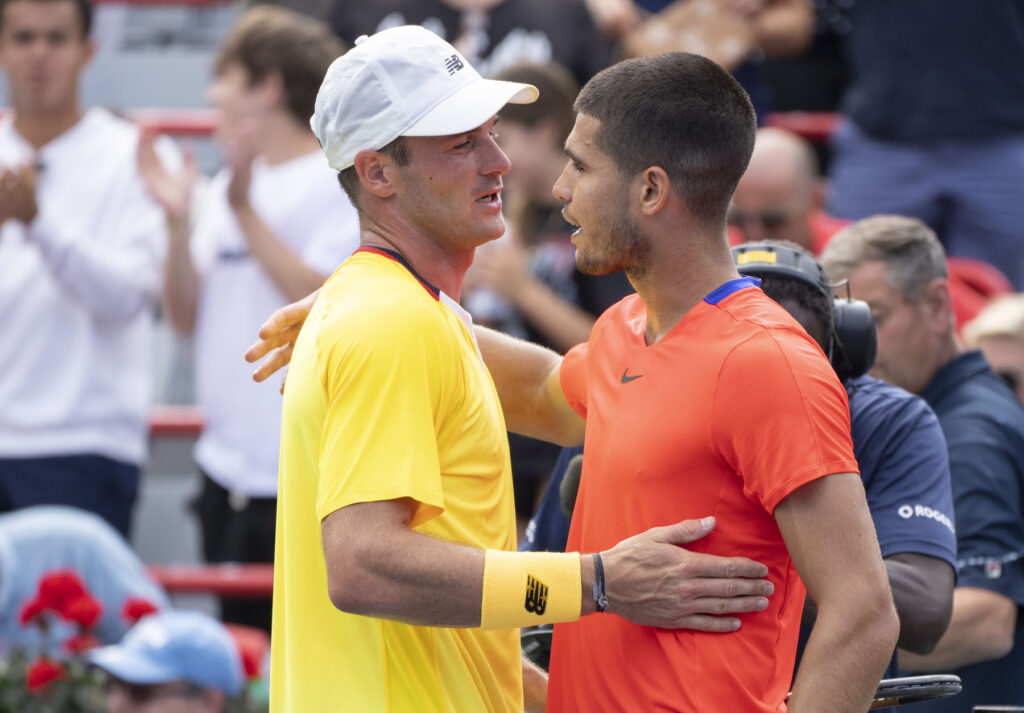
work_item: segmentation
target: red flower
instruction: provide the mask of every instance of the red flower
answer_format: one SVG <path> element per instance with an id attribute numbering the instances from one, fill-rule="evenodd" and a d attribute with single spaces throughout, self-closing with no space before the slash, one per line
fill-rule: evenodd
<path id="1" fill-rule="evenodd" d="M 121 612 L 121 616 L 128 624 L 133 625 L 143 617 L 158 611 L 157 607 L 147 599 L 139 597 L 128 597 L 125 601 Z"/>
<path id="2" fill-rule="evenodd" d="M 54 680 L 60 679 L 65 676 L 65 669 L 60 665 L 43 658 L 35 661 L 27 671 L 26 676 L 27 687 L 31 691 L 38 691 Z"/>
<path id="3" fill-rule="evenodd" d="M 87 594 L 83 594 L 78 597 L 65 602 L 61 610 L 61 614 L 66 620 L 75 622 L 83 629 L 90 629 L 94 627 L 102 613 L 102 604 Z"/>
<path id="4" fill-rule="evenodd" d="M 38 598 L 50 608 L 63 613 L 65 605 L 69 602 L 87 595 L 86 587 L 76 572 L 72 570 L 56 570 L 47 574 L 40 580 Z"/>
<path id="5" fill-rule="evenodd" d="M 81 633 L 70 638 L 65 642 L 64 646 L 67 651 L 72 654 L 81 653 L 90 650 L 99 646 L 100 642 L 96 637 L 88 633 Z"/>
<path id="6" fill-rule="evenodd" d="M 240 652 L 245 678 L 248 680 L 259 678 L 261 663 L 256 652 L 249 648 L 242 648 Z"/>
<path id="7" fill-rule="evenodd" d="M 21 610 L 19 619 L 22 626 L 26 626 L 41 617 L 44 613 L 50 609 L 40 598 L 36 598 L 26 601 Z"/>

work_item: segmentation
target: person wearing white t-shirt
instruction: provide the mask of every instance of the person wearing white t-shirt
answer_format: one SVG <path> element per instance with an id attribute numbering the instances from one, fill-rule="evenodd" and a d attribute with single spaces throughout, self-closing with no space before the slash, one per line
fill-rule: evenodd
<path id="1" fill-rule="evenodd" d="M 226 166 L 212 181 L 192 232 L 189 228 L 189 209 L 196 168 L 190 159 L 184 172 L 175 174 L 164 169 L 152 150 L 153 136 L 144 134 L 139 151 L 140 168 L 151 193 L 166 211 L 172 233 L 165 277 L 164 302 L 167 316 L 179 334 L 194 335 L 197 393 L 206 423 L 194 453 L 205 483 L 197 505 L 207 561 L 269 562 L 273 559 L 281 406 L 279 394 L 253 386 L 242 354 L 266 313 L 316 288 L 358 245 L 357 214 L 339 186 L 308 123 L 320 83 L 341 47 L 324 25 L 282 8 L 261 5 L 244 14 L 220 47 L 208 99 L 220 111 L 216 136 L 224 150 Z M 270 627 L 269 601 L 224 600 L 221 616 L 236 623 Z"/>
<path id="2" fill-rule="evenodd" d="M 151 328 L 166 247 L 166 226 L 160 209 L 147 195 L 134 163 L 138 129 L 101 108 L 83 109 L 79 101 L 80 76 L 93 54 L 90 4 L 84 0 L 3 0 L 0 4 L 0 60 L 6 76 L 12 110 L 0 123 L 0 380 L 0 512 L 43 504 L 71 505 L 97 513 L 128 537 L 141 464 L 145 458 L 151 386 Z M 177 164 L 181 160 L 169 142 L 160 147 L 166 161 Z"/>

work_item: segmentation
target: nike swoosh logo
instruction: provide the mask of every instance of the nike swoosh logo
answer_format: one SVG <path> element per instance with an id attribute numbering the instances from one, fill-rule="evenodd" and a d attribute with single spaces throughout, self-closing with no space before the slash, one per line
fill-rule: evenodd
<path id="1" fill-rule="evenodd" d="M 621 383 L 625 384 L 630 382 L 643 376 L 642 374 L 631 376 L 628 375 L 628 366 L 624 371 L 621 378 Z"/>

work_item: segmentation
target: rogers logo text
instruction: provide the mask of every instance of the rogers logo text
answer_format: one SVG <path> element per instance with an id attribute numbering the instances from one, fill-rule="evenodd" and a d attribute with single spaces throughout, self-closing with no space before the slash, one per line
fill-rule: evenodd
<path id="1" fill-rule="evenodd" d="M 951 532 L 955 534 L 955 528 L 949 517 L 943 513 L 930 507 L 918 504 L 913 506 L 907 504 L 899 506 L 898 511 L 899 516 L 904 519 L 908 519 L 912 517 L 922 517 L 934 520 L 942 524 Z"/>

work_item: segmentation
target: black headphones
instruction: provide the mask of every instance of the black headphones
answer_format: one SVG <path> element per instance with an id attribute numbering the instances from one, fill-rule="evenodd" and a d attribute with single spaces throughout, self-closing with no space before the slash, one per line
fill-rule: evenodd
<path id="1" fill-rule="evenodd" d="M 867 303 L 849 298 L 839 299 L 833 297 L 833 286 L 822 268 L 811 255 L 785 243 L 760 242 L 752 244 L 742 244 L 731 248 L 733 263 L 741 274 L 758 278 L 768 275 L 778 275 L 793 278 L 817 288 L 828 298 L 832 299 L 834 324 L 827 352 L 830 362 L 842 382 L 866 373 L 874 363 L 877 349 L 876 329 Z"/>

